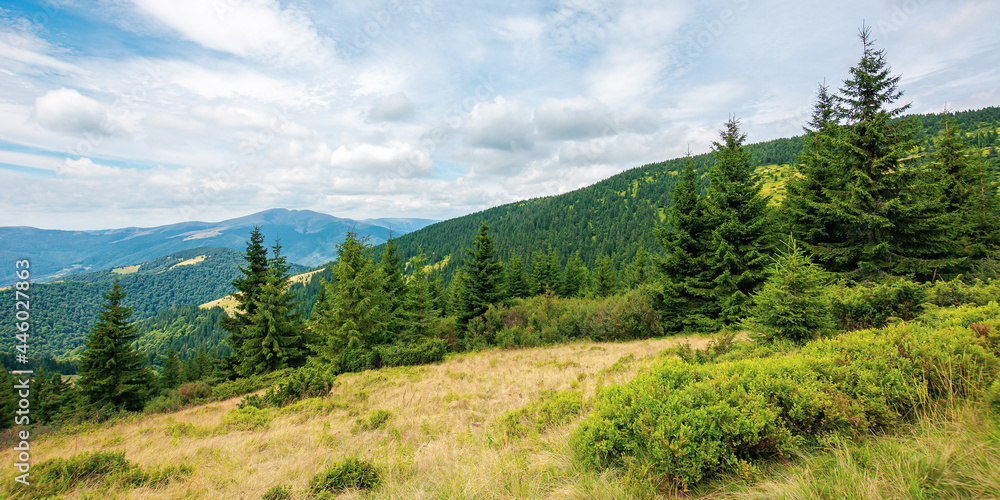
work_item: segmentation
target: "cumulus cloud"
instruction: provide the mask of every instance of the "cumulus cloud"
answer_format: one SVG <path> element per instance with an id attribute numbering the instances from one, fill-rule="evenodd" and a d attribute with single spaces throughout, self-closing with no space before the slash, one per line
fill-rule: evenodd
<path id="1" fill-rule="evenodd" d="M 170 2 L 155 0 L 134 0 L 135 5 L 145 13 L 180 33 L 185 37 L 207 48 L 257 60 L 277 66 L 294 65 L 306 63 L 321 64 L 329 60 L 330 50 L 307 15 L 290 8 L 284 8 L 275 0 L 208 1 L 200 0 L 177 0 Z"/>
<path id="2" fill-rule="evenodd" d="M 368 111 L 366 121 L 370 123 L 375 122 L 382 122 L 403 121 L 413 116 L 415 111 L 412 101 L 403 93 L 397 93 L 380 97 L 374 100 L 371 107 Z"/>
<path id="3" fill-rule="evenodd" d="M 384 145 L 377 145 L 365 143 L 343 145 L 334 150 L 330 158 L 330 165 L 334 167 L 377 174 L 398 174 L 403 176 L 420 175 L 427 175 L 433 170 L 433 164 L 427 152 L 416 148 L 409 144 L 398 141 L 391 141 Z"/>
<path id="4" fill-rule="evenodd" d="M 534 120 L 540 135 L 545 138 L 559 140 L 588 138 L 600 135 L 611 117 L 610 109 L 605 105 L 593 99 L 578 97 L 570 99 L 547 99 L 534 111 Z"/>
<path id="5" fill-rule="evenodd" d="M 60 88 L 60 89 L 50 91 L 36 99 L 32 118 L 45 128 L 55 131 L 75 133 L 99 129 L 104 116 L 101 105 L 94 99 L 82 95 L 75 89 Z"/>
<path id="6" fill-rule="evenodd" d="M 533 140 L 534 132 L 530 114 L 523 103 L 517 100 L 507 101 L 502 96 L 498 96 L 491 102 L 481 102 L 476 104 L 470 115 L 470 119 L 464 132 L 464 143 L 469 146 L 504 150 L 529 149 L 533 147 Z"/>

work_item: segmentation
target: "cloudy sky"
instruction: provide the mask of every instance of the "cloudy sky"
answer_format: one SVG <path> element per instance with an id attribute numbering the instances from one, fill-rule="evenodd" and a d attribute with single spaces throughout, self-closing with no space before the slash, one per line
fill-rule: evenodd
<path id="1" fill-rule="evenodd" d="M 856 34 L 863 21 L 871 26 L 916 113 L 1000 105 L 1000 1 L 753 0 L 610 2 L 592 0 L 475 2 L 415 1 L 358 2 L 286 0 L 45 0 L 38 2 L 0 1 L 0 224 L 72 229 L 150 226 L 190 220 L 216 221 L 275 207 L 315 210 L 343 217 L 417 217 L 443 219 L 526 198 L 564 193 L 642 164 L 707 151 L 728 116 L 735 113 L 752 143 L 799 133 L 821 80 L 838 89 L 862 50 Z"/>

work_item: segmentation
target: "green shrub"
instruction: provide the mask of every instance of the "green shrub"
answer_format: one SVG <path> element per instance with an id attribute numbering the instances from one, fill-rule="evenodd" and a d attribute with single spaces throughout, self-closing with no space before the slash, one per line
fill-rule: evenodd
<path id="1" fill-rule="evenodd" d="M 200 381 L 182 384 L 178 389 L 181 404 L 184 405 L 199 401 L 205 400 L 212 397 L 213 393 L 213 389 L 205 383 Z"/>
<path id="2" fill-rule="evenodd" d="M 392 415 L 390 411 L 382 409 L 375 409 L 369 412 L 367 419 L 356 419 L 355 426 L 351 431 L 355 433 L 364 430 L 377 430 L 381 428 L 391 419 Z"/>
<path id="3" fill-rule="evenodd" d="M 381 481 L 381 473 L 377 466 L 368 461 L 360 460 L 356 457 L 349 457 L 336 463 L 314 476 L 310 483 L 310 489 L 315 494 L 320 494 L 324 492 L 338 492 L 350 488 L 371 489 L 377 486 Z"/>
<path id="4" fill-rule="evenodd" d="M 245 430 L 249 431 L 267 428 L 276 415 L 274 409 L 270 408 L 266 408 L 262 409 L 254 406 L 244 406 L 230 411 L 224 416 L 220 424 L 220 428 L 228 430 Z"/>
<path id="5" fill-rule="evenodd" d="M 770 268 L 768 279 L 754 297 L 754 304 L 750 316 L 745 323 L 748 328 L 756 333 L 755 339 L 767 341 L 783 339 L 799 342 L 814 338 L 833 329 L 834 324 L 830 314 L 829 300 L 823 287 L 831 280 L 830 274 L 817 265 L 791 240 L 786 251 L 778 254 Z"/>
<path id="6" fill-rule="evenodd" d="M 306 398 L 319 397 L 327 395 L 332 387 L 336 377 L 334 366 L 315 363 L 311 363 L 289 372 L 279 384 L 268 388 L 264 395 L 250 395 L 243 398 L 239 404 L 239 408 L 252 407 L 263 409 L 271 407 L 280 408 Z"/>
<path id="7" fill-rule="evenodd" d="M 996 379 L 991 385 L 984 394 L 984 399 L 987 405 L 990 409 L 1000 415 L 1000 379 Z"/>
<path id="8" fill-rule="evenodd" d="M 289 486 L 285 485 L 277 485 L 268 490 L 262 497 L 262 500 L 291 500 L 291 490 Z"/>
<path id="9" fill-rule="evenodd" d="M 222 400 L 251 393 L 262 389 L 282 380 L 288 374 L 288 369 L 283 369 L 265 374 L 225 381 L 212 387 L 212 400 Z"/>
<path id="10" fill-rule="evenodd" d="M 882 283 L 866 282 L 860 284 L 840 283 L 828 287 L 828 294 L 832 316 L 839 329 L 849 331 L 870 328 L 882 328 L 893 318 L 910 321 L 923 313 L 923 305 L 927 297 L 927 290 L 922 286 L 906 278 L 891 278 Z"/>
<path id="11" fill-rule="evenodd" d="M 179 410 L 183 405 L 179 391 L 175 389 L 170 389 L 169 391 L 151 400 L 144 408 L 144 413 L 167 413 Z"/>
<path id="12" fill-rule="evenodd" d="M 584 403 L 582 393 L 578 391 L 551 391 L 525 407 L 506 412 L 499 419 L 499 426 L 502 433 L 510 437 L 522 437 L 532 433 L 541 433 L 552 427 L 566 423 L 581 413 L 584 407 Z"/>
<path id="13" fill-rule="evenodd" d="M 190 476 L 194 470 L 193 466 L 185 464 L 162 466 L 145 469 L 126 460 L 124 451 L 111 451 L 78 454 L 68 458 L 54 458 L 40 462 L 31 467 L 30 484 L 26 486 L 12 482 L 5 485 L 6 498 L 41 498 L 59 495 L 85 484 L 99 484 L 109 487 L 131 488 L 147 486 L 156 487 L 164 485 L 175 479 Z"/>
<path id="14" fill-rule="evenodd" d="M 959 306 L 968 304 L 975 305 L 984 305 L 992 301 L 1000 301 L 1000 281 L 992 280 L 985 282 L 977 279 L 970 283 L 957 278 L 950 281 L 937 281 L 927 286 L 927 302 L 941 307 L 952 306 Z"/>
<path id="15" fill-rule="evenodd" d="M 800 352 L 699 365 L 669 358 L 624 386 L 611 387 L 603 391 L 591 414 L 572 435 L 572 442 L 586 464 L 597 467 L 621 466 L 654 482 L 658 487 L 684 489 L 717 472 L 751 470 L 756 460 L 773 456 L 789 456 L 805 444 L 816 445 L 826 433 L 860 434 L 895 426 L 922 407 L 950 397 L 975 397 L 1000 371 L 1000 360 L 971 329 L 958 326 L 936 329 L 915 323 L 904 323 L 876 331 L 861 331 L 806 345 Z"/>
<path id="16" fill-rule="evenodd" d="M 396 367 L 401 366 L 408 366 L 434 363 L 442 361 L 447 350 L 447 344 L 444 340 L 436 338 L 429 338 L 409 344 L 397 344 L 377 347 L 378 352 L 382 366 Z"/>

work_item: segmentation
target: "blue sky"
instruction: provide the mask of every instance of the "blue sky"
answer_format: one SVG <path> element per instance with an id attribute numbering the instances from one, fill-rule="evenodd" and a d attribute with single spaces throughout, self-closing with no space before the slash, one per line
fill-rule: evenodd
<path id="1" fill-rule="evenodd" d="M 0 225 L 71 229 L 151 226 L 190 220 L 215 221 L 276 207 L 309 209 L 350 218 L 393 217 L 451 218 L 507 202 L 571 191 L 641 164 L 707 151 L 727 117 L 735 113 L 752 143 L 799 134 L 821 80 L 838 89 L 862 50 L 856 34 L 863 21 L 870 25 L 915 113 L 971 109 L 1000 104 L 1000 5 L 993 1 L 918 0 L 638 2 L 449 2 L 391 0 L 384 2 L 237 0 L 49 0 L 42 2 L 0 2 L 0 186 Z"/>

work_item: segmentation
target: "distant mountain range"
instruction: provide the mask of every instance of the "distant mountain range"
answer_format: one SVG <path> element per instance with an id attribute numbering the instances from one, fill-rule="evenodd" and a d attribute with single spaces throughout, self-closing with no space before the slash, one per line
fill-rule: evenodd
<path id="1" fill-rule="evenodd" d="M 387 240 L 390 234 L 398 236 L 437 222 L 427 219 L 388 218 L 360 220 L 347 219 L 307 210 L 272 209 L 243 217 L 219 222 L 187 222 L 149 228 L 129 228 L 87 231 L 48 230 L 29 227 L 0 227 L 0 261 L 9 262 L 25 258 L 31 259 L 32 278 L 37 282 L 51 281 L 75 273 L 129 266 L 148 261 L 180 251 L 200 247 L 226 247 L 243 252 L 253 226 L 260 226 L 269 247 L 276 238 L 280 238 L 284 255 L 292 262 L 308 266 L 317 266 L 335 259 L 336 245 L 342 242 L 346 233 L 353 229 L 361 236 L 369 236 L 371 243 L 378 244 Z M 0 287 L 8 286 L 16 280 L 12 273 L 2 273 L 0 277 Z"/>

